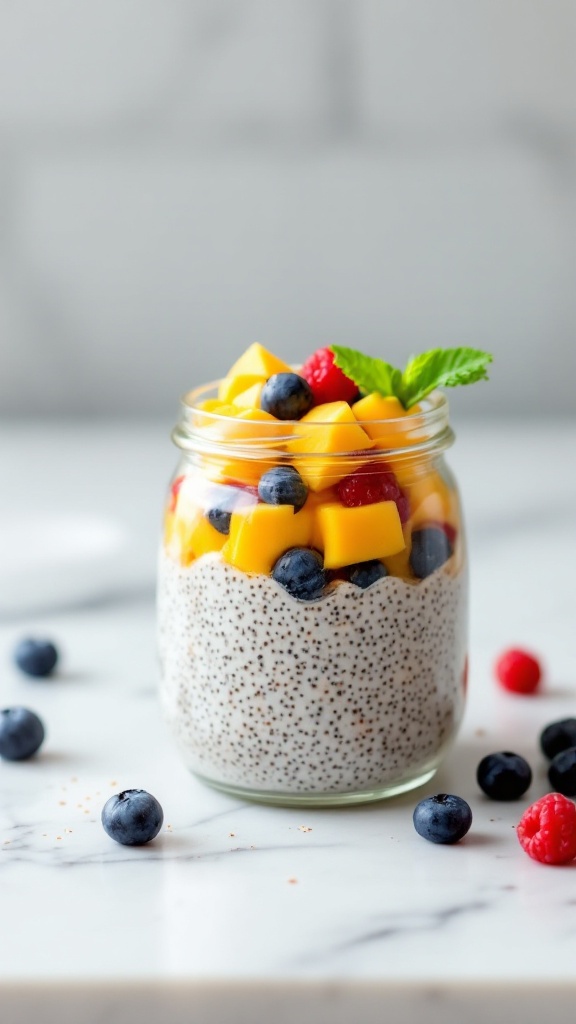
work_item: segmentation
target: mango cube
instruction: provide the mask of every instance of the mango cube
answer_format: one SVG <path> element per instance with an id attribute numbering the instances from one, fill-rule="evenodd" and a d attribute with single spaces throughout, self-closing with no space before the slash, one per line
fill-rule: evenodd
<path id="1" fill-rule="evenodd" d="M 169 555 L 183 565 L 188 566 L 194 559 L 213 551 L 220 551 L 227 538 L 214 528 L 200 509 L 196 509 L 191 518 L 177 514 L 167 516 L 165 528 L 165 544 Z"/>
<path id="2" fill-rule="evenodd" d="M 260 407 L 260 402 L 262 391 L 264 384 L 261 379 L 243 391 L 236 395 L 232 404 L 242 410 L 247 409 L 257 410 L 263 412 Z M 270 415 L 268 412 L 266 415 Z"/>
<path id="3" fill-rule="evenodd" d="M 290 366 L 271 353 L 258 343 L 253 343 L 240 357 L 233 365 L 228 372 L 227 377 L 234 377 L 245 374 L 252 374 L 267 378 L 274 374 L 284 372 L 293 372 Z"/>
<path id="4" fill-rule="evenodd" d="M 313 519 L 311 511 L 307 512 L 305 507 L 295 514 L 292 506 L 282 505 L 276 506 L 260 504 L 248 509 L 232 513 L 229 538 L 221 552 L 225 560 L 239 569 L 246 572 L 269 574 L 278 558 L 289 548 L 310 546 Z"/>
<path id="5" fill-rule="evenodd" d="M 363 460 L 351 458 L 341 459 L 330 458 L 330 453 L 356 453 L 373 447 L 374 442 L 359 425 L 348 403 L 340 401 L 318 405 L 303 416 L 294 428 L 296 437 L 286 445 L 288 451 L 296 453 L 308 453 L 306 458 L 294 458 L 294 464 L 311 490 L 318 491 L 336 483 L 345 476 L 354 471 Z"/>
<path id="6" fill-rule="evenodd" d="M 336 503 L 329 503 L 317 508 L 316 515 L 322 539 L 325 568 L 340 568 L 347 565 L 372 559 L 382 559 L 402 551 L 406 544 L 397 507 L 394 501 L 385 501 L 358 507 L 348 508 Z"/>
<path id="7" fill-rule="evenodd" d="M 226 377 L 220 383 L 218 391 L 218 398 L 222 401 L 228 403 L 233 402 L 236 396 L 247 390 L 255 384 L 264 383 L 266 378 L 258 374 L 242 374 L 231 377 Z"/>
<path id="8" fill-rule="evenodd" d="M 422 436 L 414 436 L 413 421 L 409 420 L 411 415 L 420 411 L 419 405 L 407 411 L 397 397 L 391 396 L 384 397 L 374 392 L 355 402 L 352 409 L 356 418 L 362 425 L 367 434 L 382 448 L 389 448 L 402 447 L 422 440 Z"/>
<path id="9" fill-rule="evenodd" d="M 439 472 L 432 471 L 409 483 L 405 488 L 409 498 L 411 511 L 410 522 L 413 528 L 417 528 L 432 522 L 442 522 L 447 523 L 457 529 L 459 522 L 459 505 L 457 492 L 446 483 Z"/>

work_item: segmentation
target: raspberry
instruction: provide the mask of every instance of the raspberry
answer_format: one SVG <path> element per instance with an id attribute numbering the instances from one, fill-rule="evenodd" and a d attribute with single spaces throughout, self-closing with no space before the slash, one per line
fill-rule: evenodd
<path id="1" fill-rule="evenodd" d="M 527 652 L 519 649 L 510 649 L 502 654 L 497 661 L 495 667 L 495 674 L 503 688 L 509 691 L 522 694 L 531 694 L 537 689 L 541 678 L 541 668 L 537 659 Z"/>
<path id="2" fill-rule="evenodd" d="M 542 863 L 553 864 L 568 863 L 576 858 L 576 805 L 560 793 L 550 793 L 535 802 L 526 810 L 517 827 L 518 838 L 522 847 L 529 856 Z"/>
<path id="3" fill-rule="evenodd" d="M 170 512 L 174 512 L 176 507 L 179 491 L 184 480 L 184 475 L 181 475 L 174 480 L 170 489 L 170 496 L 168 508 Z"/>
<path id="4" fill-rule="evenodd" d="M 401 522 L 405 523 L 409 517 L 410 511 L 408 499 L 398 484 L 396 477 L 388 468 L 384 462 L 372 465 L 366 464 L 339 482 L 337 486 L 338 497 L 345 507 L 356 507 L 376 503 L 382 501 L 395 501 L 397 506 Z"/>
<path id="5" fill-rule="evenodd" d="M 317 350 L 307 359 L 300 370 L 300 374 L 308 383 L 312 391 L 316 405 L 337 401 L 351 402 L 358 394 L 358 386 L 340 370 L 334 363 L 334 355 L 330 348 L 326 347 Z"/>

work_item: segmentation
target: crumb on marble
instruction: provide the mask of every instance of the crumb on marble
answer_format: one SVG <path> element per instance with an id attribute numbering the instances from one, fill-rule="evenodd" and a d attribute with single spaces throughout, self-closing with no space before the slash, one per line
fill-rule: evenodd
<path id="1" fill-rule="evenodd" d="M 233 838 L 231 837 L 236 837 L 236 833 L 232 832 L 231 831 L 228 835 L 228 837 Z"/>
<path id="2" fill-rule="evenodd" d="M 59 803 L 59 806 L 66 806 L 67 801 L 63 800 L 61 800 L 57 803 Z"/>
<path id="3" fill-rule="evenodd" d="M 304 833 L 308 833 L 312 831 L 311 827 L 304 825 L 298 826 L 298 830 Z"/>
<path id="4" fill-rule="evenodd" d="M 297 884 L 298 880 L 296 878 L 292 877 L 288 879 L 288 884 Z"/>

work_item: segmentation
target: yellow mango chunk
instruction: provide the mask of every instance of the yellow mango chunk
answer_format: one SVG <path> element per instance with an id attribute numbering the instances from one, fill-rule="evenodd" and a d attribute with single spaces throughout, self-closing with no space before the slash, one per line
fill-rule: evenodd
<path id="1" fill-rule="evenodd" d="M 313 458 L 294 459 L 294 464 L 311 490 L 318 491 L 336 483 L 345 476 L 354 471 L 362 463 L 361 459 L 350 459 L 340 460 L 321 457 L 333 453 L 359 452 L 371 448 L 374 442 L 359 425 L 348 403 L 338 401 L 317 406 L 304 415 L 293 429 L 297 436 L 285 446 L 292 453 L 312 453 Z"/>
<path id="2" fill-rule="evenodd" d="M 356 402 L 352 407 L 355 417 L 362 425 L 367 434 L 376 442 L 378 447 L 387 449 L 414 444 L 423 439 L 422 435 L 414 435 L 414 421 L 409 419 L 412 415 L 421 411 L 420 406 L 416 405 L 409 410 L 405 409 L 399 399 L 394 396 L 384 397 L 374 392 Z"/>
<path id="3" fill-rule="evenodd" d="M 210 399 L 207 399 L 198 404 L 197 409 L 200 411 L 210 413 L 220 413 L 220 411 L 231 407 L 229 403 L 223 401 L 219 398 L 214 398 Z"/>
<path id="4" fill-rule="evenodd" d="M 403 533 L 406 546 L 402 551 L 396 554 L 386 557 L 385 564 L 389 574 L 398 577 L 405 579 L 413 579 L 414 575 L 409 561 L 412 546 L 411 535 L 411 529 L 408 523 L 403 526 Z"/>
<path id="5" fill-rule="evenodd" d="M 413 529 L 433 522 L 444 522 L 458 529 L 460 515 L 457 492 L 446 483 L 439 472 L 433 471 L 406 485 L 405 490 L 408 496 L 410 504 L 410 522 Z"/>
<path id="6" fill-rule="evenodd" d="M 255 384 L 264 383 L 266 378 L 258 374 L 241 374 L 231 377 L 226 377 L 220 383 L 218 391 L 218 399 L 227 403 L 234 401 L 235 397 L 243 392 Z"/>
<path id="7" fill-rule="evenodd" d="M 340 568 L 349 564 L 375 559 L 382 559 L 400 552 L 406 546 L 397 506 L 394 501 L 385 501 L 359 507 L 347 508 L 337 503 L 326 504 L 317 508 L 316 513 L 322 539 L 325 568 Z"/>
<path id="8" fill-rule="evenodd" d="M 182 516 L 177 513 L 168 517 L 165 530 L 165 542 L 169 555 L 185 566 L 189 565 L 194 559 L 213 551 L 219 551 L 223 546 L 227 538 L 213 527 L 201 510 L 197 509 L 192 517 Z"/>
<path id="9" fill-rule="evenodd" d="M 251 409 L 263 412 L 260 407 L 260 403 L 261 395 L 264 383 L 260 380 L 249 387 L 237 395 L 233 400 L 233 404 L 240 409 Z M 272 415 L 268 413 L 265 415 L 269 416 Z"/>
<path id="10" fill-rule="evenodd" d="M 311 538 L 313 516 L 305 507 L 295 514 L 292 506 L 284 505 L 276 506 L 260 504 L 232 514 L 229 537 L 222 551 L 223 559 L 244 572 L 269 574 L 278 558 L 288 549 L 294 547 L 309 546 Z"/>
<path id="11" fill-rule="evenodd" d="M 266 349 L 260 343 L 253 343 L 240 357 L 233 365 L 228 372 L 227 377 L 234 377 L 246 374 L 258 375 L 267 378 L 274 374 L 284 372 L 293 372 L 291 367 Z"/>

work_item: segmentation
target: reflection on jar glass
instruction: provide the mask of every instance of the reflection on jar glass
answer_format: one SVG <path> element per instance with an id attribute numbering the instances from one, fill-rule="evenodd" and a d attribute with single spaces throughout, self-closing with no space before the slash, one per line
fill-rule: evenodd
<path id="1" fill-rule="evenodd" d="M 464 710 L 467 655 L 467 580 L 465 542 L 457 486 L 443 459 L 453 439 L 445 396 L 436 391 L 408 414 L 389 401 L 384 418 L 381 405 L 364 399 L 321 406 L 298 421 L 279 421 L 248 408 L 231 417 L 218 393 L 221 384 L 203 387 L 185 397 L 180 422 L 172 435 L 182 454 L 168 492 L 159 566 L 158 598 L 162 704 L 167 721 L 187 766 L 210 785 L 251 799 L 280 804 L 334 805 L 380 799 L 419 786 L 432 777 L 456 733 Z"/>

